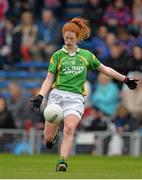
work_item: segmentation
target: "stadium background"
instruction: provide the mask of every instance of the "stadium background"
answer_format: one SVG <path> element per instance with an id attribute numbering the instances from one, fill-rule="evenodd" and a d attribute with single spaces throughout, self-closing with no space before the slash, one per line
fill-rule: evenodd
<path id="1" fill-rule="evenodd" d="M 86 85 L 88 94 L 86 98 L 85 111 L 83 118 L 78 126 L 72 154 L 80 153 L 118 155 L 125 154 L 137 156 L 141 155 L 142 151 L 142 51 L 142 1 L 140 0 L 79 0 L 14 0 L 1 0 L 0 3 L 0 152 L 5 152 L 17 154 L 25 153 L 29 154 L 46 152 L 47 153 L 58 153 L 59 138 L 57 145 L 50 151 L 46 150 L 42 137 L 42 132 L 44 125 L 44 120 L 42 114 L 31 112 L 31 105 L 28 100 L 37 94 L 43 80 L 46 76 L 49 62 L 51 55 L 58 49 L 62 47 L 63 43 L 61 28 L 67 21 L 74 17 L 81 17 L 86 18 L 90 21 L 91 33 L 91 37 L 83 42 L 79 42 L 79 47 L 87 49 L 94 53 L 99 60 L 103 63 L 130 77 L 134 77 L 140 79 L 137 90 L 133 92 L 129 90 L 122 84 L 99 73 L 89 70 Z"/>

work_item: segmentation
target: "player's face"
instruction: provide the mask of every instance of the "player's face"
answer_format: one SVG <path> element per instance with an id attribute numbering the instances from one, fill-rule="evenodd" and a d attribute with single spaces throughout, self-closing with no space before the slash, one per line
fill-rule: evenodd
<path id="1" fill-rule="evenodd" d="M 65 31 L 63 35 L 65 45 L 69 48 L 76 46 L 77 41 L 77 37 L 75 33 L 71 31 Z"/>

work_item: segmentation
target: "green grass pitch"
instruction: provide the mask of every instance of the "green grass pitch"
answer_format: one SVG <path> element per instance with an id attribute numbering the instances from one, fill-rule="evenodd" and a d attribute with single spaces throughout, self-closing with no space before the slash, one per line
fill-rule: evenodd
<path id="1" fill-rule="evenodd" d="M 58 157 L 57 155 L 30 155 L 32 156 L 23 155 L 19 156 L 7 154 L 0 154 L 0 179 L 23 179 L 21 178 L 28 179 L 119 179 L 142 179 L 142 157 L 130 157 L 126 156 L 122 157 L 98 157 L 91 155 L 78 155 L 69 157 L 68 162 L 69 167 L 67 172 L 56 172 L 55 167 Z"/>

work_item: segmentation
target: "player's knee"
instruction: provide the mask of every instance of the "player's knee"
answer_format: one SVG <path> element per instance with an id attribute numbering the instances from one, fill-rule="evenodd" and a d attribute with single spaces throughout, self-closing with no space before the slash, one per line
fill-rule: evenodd
<path id="1" fill-rule="evenodd" d="M 74 129 L 71 127 L 67 125 L 64 126 L 64 132 L 63 130 L 64 136 L 74 136 Z"/>
<path id="2" fill-rule="evenodd" d="M 53 140 L 54 136 L 54 135 L 49 132 L 47 133 L 45 130 L 44 132 L 44 138 L 46 142 L 51 142 Z"/>

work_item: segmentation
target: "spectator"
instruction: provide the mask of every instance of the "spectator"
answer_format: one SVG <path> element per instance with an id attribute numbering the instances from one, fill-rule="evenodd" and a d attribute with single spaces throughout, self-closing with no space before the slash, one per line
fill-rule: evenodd
<path id="1" fill-rule="evenodd" d="M 123 49 L 122 49 L 120 44 L 114 44 L 114 45 L 110 47 L 110 55 L 107 59 L 105 63 L 107 65 L 115 69 L 119 72 L 121 72 L 125 74 L 127 74 L 128 70 L 127 67 L 127 63 L 128 59 L 126 54 L 124 50 L 123 52 Z"/>
<path id="2" fill-rule="evenodd" d="M 142 73 L 138 72 L 131 72 L 131 74 L 129 76 L 132 78 L 138 78 L 139 80 L 138 85 L 136 90 L 132 92 L 127 89 L 128 88 L 123 88 L 122 91 L 122 102 L 124 105 L 128 110 L 131 115 L 139 121 L 142 122 Z"/>
<path id="3" fill-rule="evenodd" d="M 21 22 L 15 29 L 13 40 L 13 56 L 15 57 L 15 61 L 22 58 L 26 61 L 30 61 L 32 58 L 32 49 L 34 44 L 35 44 L 37 36 L 37 27 L 34 23 L 33 21 L 33 17 L 31 13 L 26 11 L 21 16 Z"/>
<path id="4" fill-rule="evenodd" d="M 132 16 L 131 15 L 129 6 L 126 5 L 124 1 L 125 0 L 116 0 L 112 1 L 112 4 L 108 4 L 108 8 L 107 6 L 106 10 L 104 14 L 103 21 L 106 25 L 108 25 L 111 30 L 113 31 L 117 30 L 118 26 L 127 26 L 131 23 L 132 19 Z"/>
<path id="5" fill-rule="evenodd" d="M 6 14 L 8 10 L 9 6 L 8 0 L 0 0 L 0 50 L 2 45 L 3 45 L 4 41 L 4 34 L 5 24 Z M 2 67 L 4 62 L 2 61 L 5 61 L 1 58 L 1 54 L 0 56 L 0 70 Z"/>
<path id="6" fill-rule="evenodd" d="M 14 118 L 15 122 L 17 128 L 24 128 L 24 121 L 28 119 L 29 119 L 29 115 L 31 111 L 31 109 L 30 109 L 28 104 L 29 100 L 29 98 L 28 97 L 24 97 L 22 93 L 22 91 L 20 87 L 19 85 L 18 87 L 18 84 L 14 82 L 10 82 L 8 86 L 8 89 L 10 94 L 10 98 L 8 100 L 8 104 L 9 108 L 11 111 Z"/>
<path id="7" fill-rule="evenodd" d="M 101 21 L 103 14 L 103 8 L 101 6 L 101 0 L 89 0 L 85 8 L 84 9 L 83 15 L 81 15 L 85 18 L 90 20 L 90 26 L 92 30 L 92 36 L 96 35 L 97 30 L 100 25 L 101 25 Z"/>
<path id="8" fill-rule="evenodd" d="M 12 129 L 16 128 L 13 117 L 11 112 L 8 108 L 6 101 L 6 99 L 4 97 L 0 96 L 0 130 L 1 128 L 4 129 Z M 0 136 L 0 152 L 3 152 L 4 149 L 7 144 L 7 140 L 11 140 L 9 141 L 13 142 L 13 135 L 9 134 L 3 134 L 1 131 Z"/>
<path id="9" fill-rule="evenodd" d="M 125 147 L 124 138 L 123 140 L 122 133 L 125 132 L 131 132 L 137 129 L 138 127 L 138 123 L 137 123 L 135 118 L 132 117 L 130 113 L 129 113 L 127 109 L 123 104 L 119 104 L 117 111 L 114 117 L 113 118 L 113 123 L 115 124 L 110 141 L 108 145 L 108 154 L 109 156 L 116 155 L 122 155 Z"/>
<path id="10" fill-rule="evenodd" d="M 3 31 L 3 35 L 2 33 L 3 38 L 3 42 L 1 44 L 0 53 L 0 57 L 1 61 L 0 59 L 1 68 L 3 68 L 3 65 L 7 64 L 11 64 L 12 62 L 12 55 L 11 57 L 12 51 L 12 41 L 13 35 L 14 23 L 13 19 L 6 19 L 5 29 L 4 27 Z"/>
<path id="11" fill-rule="evenodd" d="M 136 0 L 134 1 L 133 2 L 132 10 L 133 20 L 133 24 L 134 26 L 139 27 L 142 25 L 142 0 Z"/>
<path id="12" fill-rule="evenodd" d="M 130 132 L 136 130 L 138 127 L 138 125 L 136 121 L 131 115 L 128 111 L 127 109 L 123 104 L 119 104 L 116 114 L 113 118 L 113 121 L 116 127 L 118 133 L 126 132 Z"/>
<path id="13" fill-rule="evenodd" d="M 131 48 L 133 47 L 137 40 L 135 36 L 131 34 L 131 31 L 129 31 L 125 28 L 121 27 L 119 28 L 118 29 L 118 41 L 121 45 L 124 50 L 125 50 L 128 55 L 132 54 L 131 53 Z"/>
<path id="14" fill-rule="evenodd" d="M 84 115 L 80 123 L 80 128 L 83 129 L 87 131 L 106 131 L 107 129 L 107 121 L 106 123 L 107 118 L 104 115 L 98 108 L 90 108 L 86 111 L 85 111 Z"/>
<path id="15" fill-rule="evenodd" d="M 92 105 L 97 108 L 101 111 L 108 116 L 110 116 L 114 115 L 118 106 L 119 100 L 119 90 L 115 83 L 112 82 L 111 78 L 105 75 L 106 74 L 99 73 L 96 86 L 96 90 L 93 93 L 91 98 L 92 100 Z"/>
<path id="16" fill-rule="evenodd" d="M 114 33 L 108 32 L 106 37 L 105 40 L 109 48 L 109 49 L 118 42 L 117 37 Z"/>
<path id="17" fill-rule="evenodd" d="M 104 62 L 107 58 L 109 55 L 109 47 L 107 46 L 106 39 L 108 32 L 108 30 L 106 26 L 104 25 L 102 25 L 98 28 L 97 35 L 90 39 L 83 42 L 81 42 L 80 47 L 88 49 L 92 52 L 95 53 L 98 58 L 101 59 L 102 62 Z"/>
<path id="18" fill-rule="evenodd" d="M 9 110 L 7 105 L 6 100 L 4 97 L 0 96 L 0 128 L 7 128 L 5 129 L 10 128 L 15 128 L 16 127 L 14 121 L 12 114 Z"/>
<path id="19" fill-rule="evenodd" d="M 129 65 L 127 65 L 130 72 L 133 71 L 138 71 L 142 72 L 142 48 L 140 46 L 136 45 L 132 48 L 132 56 L 130 56 L 129 61 L 126 63 Z"/>
<path id="20" fill-rule="evenodd" d="M 34 58 L 34 59 L 38 59 L 47 60 L 51 57 L 51 55 L 56 49 L 60 39 L 61 35 L 60 36 L 61 32 L 59 26 L 56 21 L 56 19 L 55 19 L 52 11 L 48 9 L 44 9 L 42 13 L 42 21 L 39 23 L 38 28 L 38 41 L 37 45 L 35 45 L 33 50 Z"/>
<path id="21" fill-rule="evenodd" d="M 7 15 L 8 17 L 12 17 L 15 21 L 17 23 L 19 23 L 21 15 L 22 14 L 26 11 L 31 11 L 31 13 L 34 8 L 33 6 L 32 8 L 32 1 L 28 0 L 21 0 L 23 1 L 19 0 L 11 0 L 13 1 L 9 1 L 9 6 L 10 6 L 8 10 Z"/>
<path id="22" fill-rule="evenodd" d="M 9 3 L 8 0 L 0 0 L 0 31 L 4 28 L 5 24 L 5 17 L 9 7 Z"/>
<path id="23" fill-rule="evenodd" d="M 56 17 L 57 18 L 61 17 L 62 11 L 62 7 L 65 2 L 64 1 L 66 0 L 44 0 L 44 7 L 47 8 L 51 9 Z"/>

